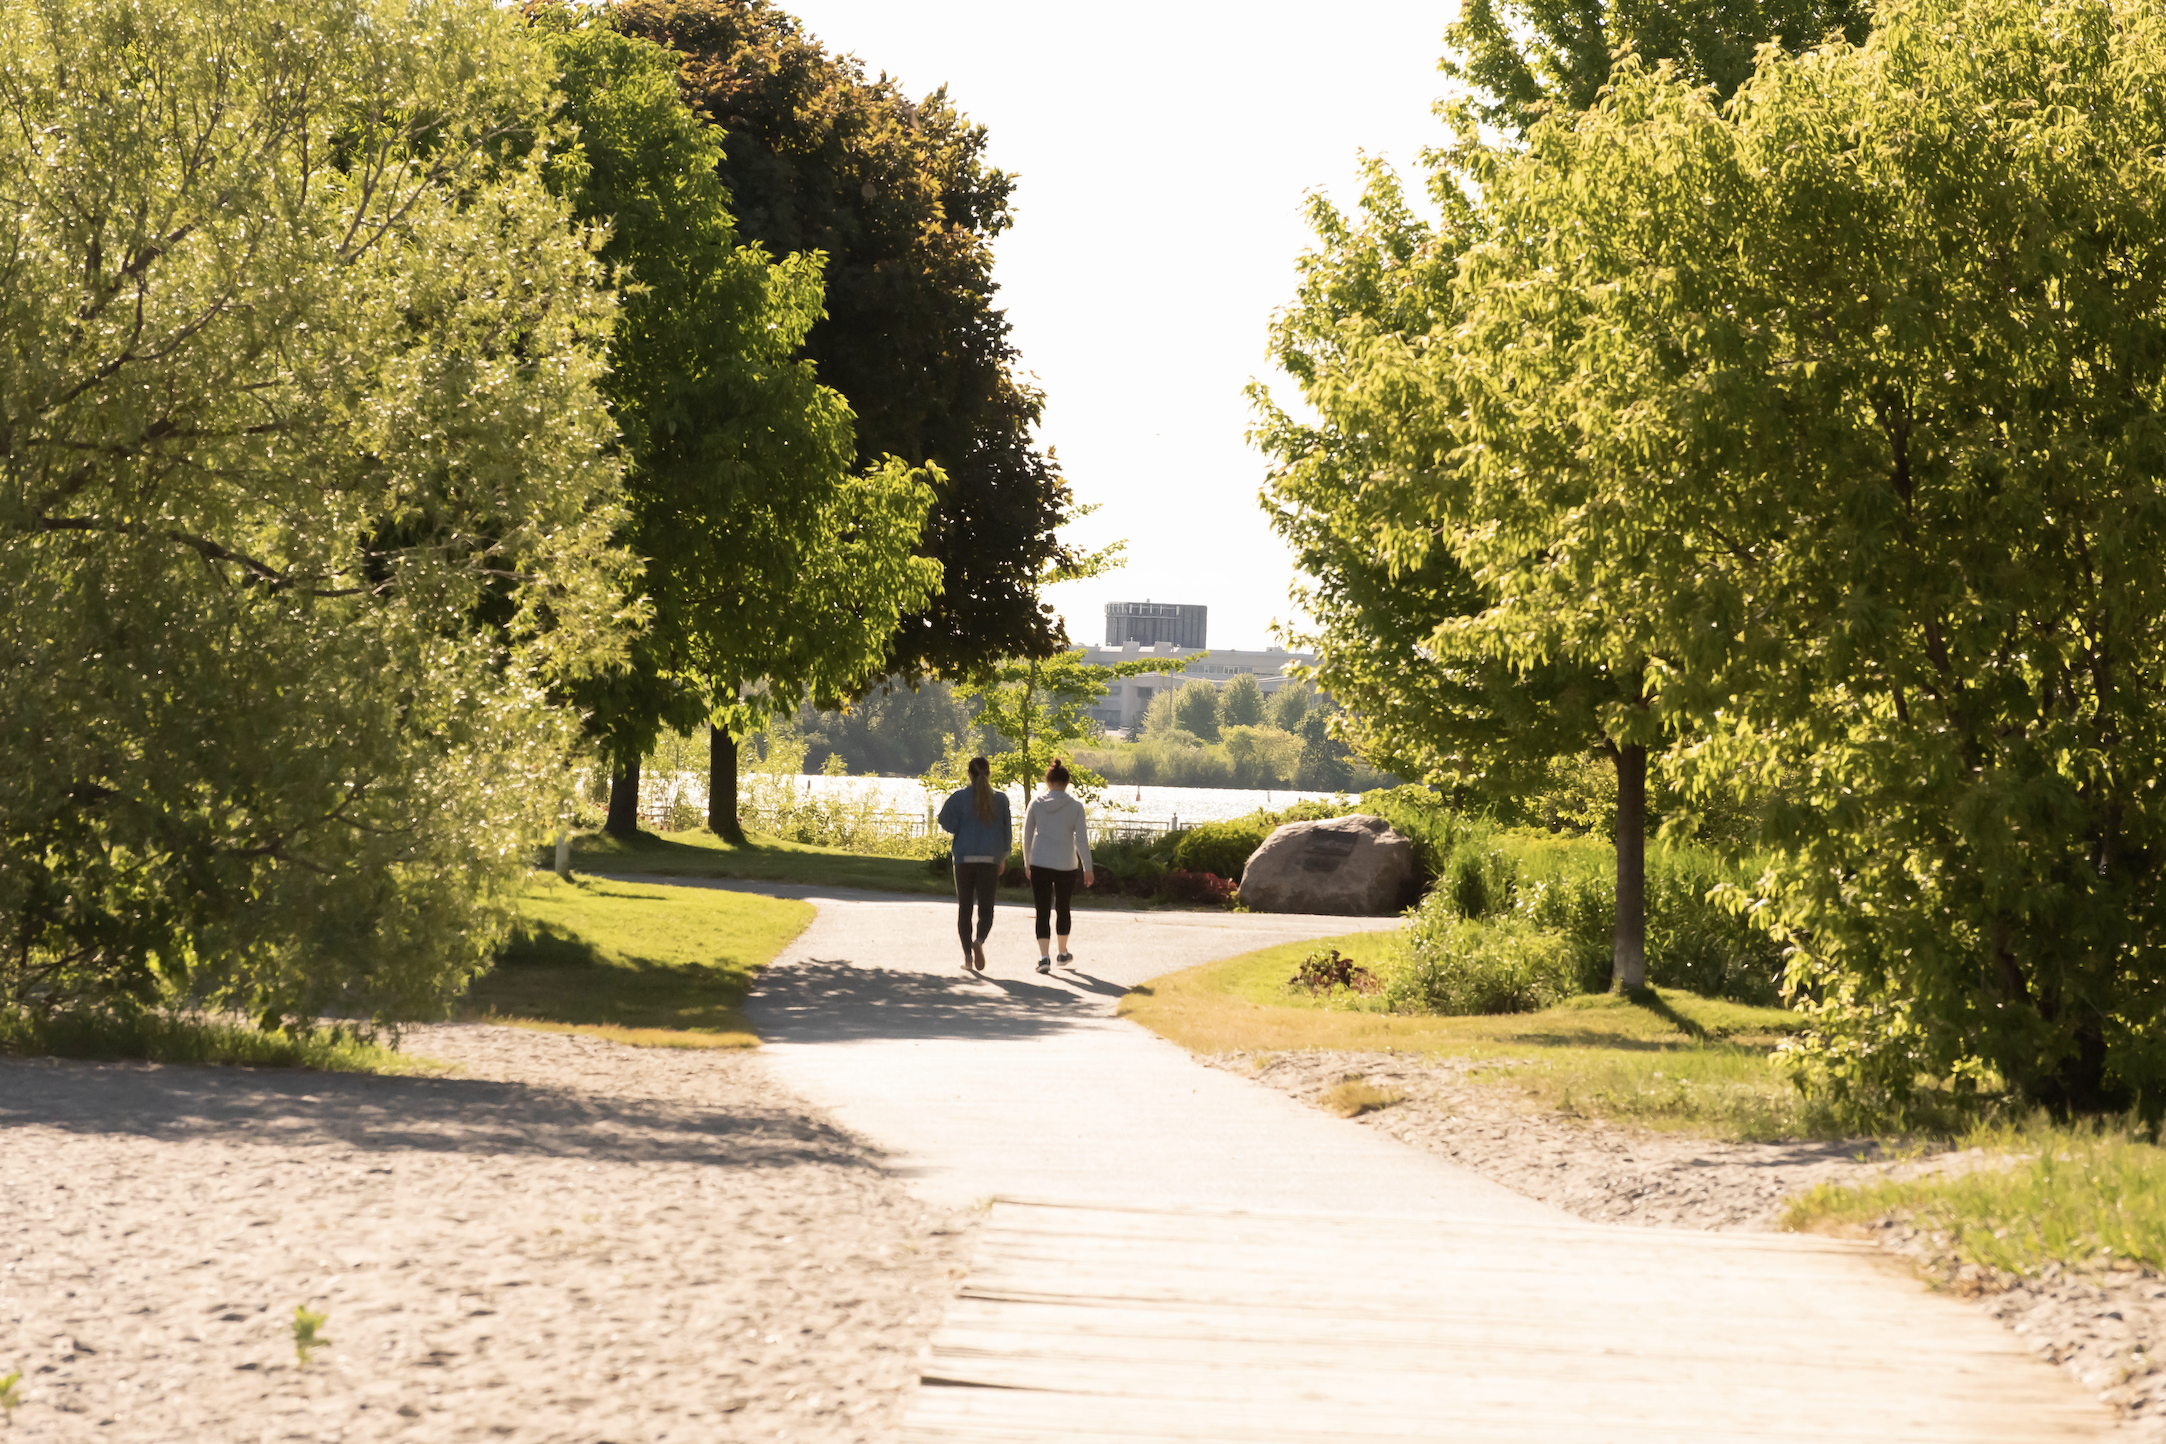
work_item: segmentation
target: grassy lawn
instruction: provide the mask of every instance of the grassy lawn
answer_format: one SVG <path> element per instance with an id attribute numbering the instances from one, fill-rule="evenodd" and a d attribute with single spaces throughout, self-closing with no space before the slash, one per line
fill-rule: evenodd
<path id="1" fill-rule="evenodd" d="M 685 1047 L 743 1047 L 757 1044 L 740 1010 L 754 978 L 813 918 L 811 904 L 708 889 L 586 879 L 569 884 L 539 873 L 522 899 L 520 924 L 494 969 L 475 981 L 466 1000 L 466 1016 L 550 1031 L 576 1031 L 637 1045 Z"/>
<path id="2" fill-rule="evenodd" d="M 1794 1015 L 1662 989 L 1631 998 L 1589 994 L 1540 1012 L 1499 1016 L 1447 1017 L 1383 1013 L 1347 996 L 1313 997 L 1285 986 L 1304 957 L 1331 946 L 1356 963 L 1376 970 L 1397 946 L 1395 933 L 1360 933 L 1274 947 L 1186 970 L 1129 992 L 1119 1012 L 1194 1051 L 1389 1050 L 1476 1059 L 1486 1064 L 1475 1076 L 1518 1087 L 1549 1108 L 1740 1139 L 1838 1135 L 1768 1063 L 1772 1048 L 1797 1026 Z"/>
<path id="3" fill-rule="evenodd" d="M 935 872 L 924 860 L 863 855 L 825 847 L 752 836 L 744 847 L 735 846 L 704 829 L 658 835 L 645 832 L 628 841 L 600 832 L 580 833 L 573 838 L 572 864 L 575 871 L 770 881 L 882 891 L 952 896 L 953 886 L 945 867 Z"/>

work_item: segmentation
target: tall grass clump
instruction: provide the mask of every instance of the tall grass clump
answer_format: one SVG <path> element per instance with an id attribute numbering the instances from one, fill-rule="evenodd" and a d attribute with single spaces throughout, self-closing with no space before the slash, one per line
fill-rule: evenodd
<path id="1" fill-rule="evenodd" d="M 404 1073 L 429 1070 L 431 1066 L 378 1044 L 365 1033 L 343 1026 L 266 1029 L 224 1018 L 176 1010 L 70 1009 L 41 1016 L 23 1008 L 0 1009 L 0 1055 L 102 1061 L 141 1060 L 161 1063 L 283 1067 L 358 1073 Z"/>
<path id="2" fill-rule="evenodd" d="M 1784 1224 L 1798 1230 L 1833 1223 L 1863 1223 L 1894 1214 L 1944 1236 L 1950 1249 L 1964 1261 L 2007 1273 L 2036 1273 L 2045 1263 L 2101 1267 L 2124 1263 L 2166 1271 L 2166 1151 L 2118 1122 L 2053 1126 L 2041 1117 L 2026 1124 L 1981 1127 L 1962 1141 L 2007 1156 L 2012 1166 L 1985 1165 L 1964 1174 L 1881 1182 L 1861 1187 L 1817 1186 L 1790 1202 Z"/>
<path id="3" fill-rule="evenodd" d="M 1471 922 L 1516 921 L 1563 940 L 1580 991 L 1602 991 L 1610 982 L 1615 926 L 1614 850 L 1605 842 L 1537 833 L 1474 828 L 1449 851 L 1427 904 Z M 1646 862 L 1646 953 L 1649 984 L 1764 1006 L 1779 1002 L 1783 948 L 1728 902 L 1746 878 L 1693 847 L 1650 847 Z"/>

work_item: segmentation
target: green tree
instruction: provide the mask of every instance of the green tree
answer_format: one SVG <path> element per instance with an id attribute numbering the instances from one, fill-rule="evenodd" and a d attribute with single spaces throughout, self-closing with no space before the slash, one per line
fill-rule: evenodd
<path id="1" fill-rule="evenodd" d="M 1251 788 L 1277 788 L 1289 785 L 1299 770 L 1299 761 L 1304 745 L 1300 738 L 1276 728 L 1239 725 L 1225 728 L 1222 743 L 1228 762 L 1233 766 L 1233 786 Z"/>
<path id="2" fill-rule="evenodd" d="M 1020 658 L 1003 661 L 986 681 L 957 684 L 955 694 L 961 701 L 977 703 L 976 723 L 1009 743 L 1010 749 L 988 757 L 995 786 L 1020 784 L 1026 804 L 1054 757 L 1071 758 L 1077 744 L 1095 740 L 1102 730 L 1087 711 L 1106 696 L 1114 680 L 1149 673 L 1158 663 L 1146 660 L 1099 666 L 1085 663 L 1079 650 L 1060 653 L 1048 659 Z M 1088 800 L 1107 785 L 1101 775 L 1071 764 L 1071 789 Z"/>
<path id="3" fill-rule="evenodd" d="M 614 764 L 609 829 L 624 835 L 637 830 L 638 765 L 663 729 L 710 726 L 709 827 L 736 838 L 737 739 L 764 715 L 794 712 L 802 699 L 849 697 L 873 682 L 903 611 L 923 606 L 940 581 L 937 563 L 913 556 L 933 494 L 925 478 L 891 459 L 857 476 L 849 407 L 796 354 L 822 306 L 819 258 L 800 254 L 778 262 L 740 239 L 718 173 L 723 139 L 681 102 L 674 52 L 612 30 L 592 13 L 555 5 L 532 12 L 561 73 L 565 116 L 581 140 L 552 166 L 552 181 L 586 221 L 611 227 L 601 255 L 625 296 L 606 388 L 623 433 L 632 515 L 628 541 L 649 562 L 644 583 L 653 617 L 628 669 L 586 686 L 581 698 Z"/>
<path id="4" fill-rule="evenodd" d="M 1268 700 L 1265 719 L 1269 727 L 1292 734 L 1298 730 L 1308 709 L 1312 689 L 1305 681 L 1289 681 L 1273 692 Z"/>
<path id="5" fill-rule="evenodd" d="M 2151 222 L 2166 195 L 2156 78 L 2166 67 L 2166 15 L 2117 0 L 1912 0 L 1887 6 L 1867 44 L 1767 62 L 1726 111 L 1678 81 L 1634 68 L 1587 118 L 1536 126 L 1523 159 L 1498 158 L 1478 174 L 1496 235 L 1466 259 L 1462 321 L 1443 353 L 1393 367 L 1402 388 L 1448 390 L 1464 421 L 1449 487 L 1410 526 L 1444 526 L 1492 601 L 1473 631 L 1537 638 L 1561 654 L 1644 653 L 1658 706 L 1702 777 L 1797 777 L 1768 819 L 1772 913 L 1816 1028 L 1800 1060 L 1836 1089 L 1901 1098 L 1923 1078 L 1991 1086 L 2064 1110 L 2166 1104 L 2166 913 L 2156 861 L 2166 854 L 2166 809 L 2154 787 L 2166 746 L 2157 694 L 2166 674 L 2160 397 L 2166 393 L 2166 263 Z"/>
<path id="6" fill-rule="evenodd" d="M 1154 737 L 1176 730 L 1179 725 L 1175 715 L 1179 688 L 1161 687 L 1153 695 L 1138 728 L 1143 737 Z"/>
<path id="7" fill-rule="evenodd" d="M 1320 710 L 1313 710 L 1305 715 L 1297 735 L 1301 740 L 1293 785 L 1302 790 L 1334 792 L 1344 790 L 1352 781 L 1352 770 L 1345 745 L 1331 734 L 1328 714 Z"/>
<path id="8" fill-rule="evenodd" d="M 1567 656 L 1542 648 L 1539 632 L 1522 637 L 1470 630 L 1489 594 L 1454 551 L 1451 531 L 1409 521 L 1435 513 L 1458 480 L 1437 460 L 1452 455 L 1456 417 L 1449 378 L 1422 372 L 1422 389 L 1406 387 L 1407 360 L 1453 332 L 1463 316 L 1454 283 L 1459 259 L 1486 237 L 1490 222 L 1445 170 L 1440 177 L 1441 218 L 1433 224 L 1416 216 L 1391 172 L 1372 164 L 1358 219 L 1350 219 L 1319 197 L 1310 205 L 1320 247 L 1302 259 L 1298 299 L 1273 322 L 1276 354 L 1318 419 L 1298 421 L 1252 387 L 1260 420 L 1254 438 L 1274 462 L 1265 493 L 1266 510 L 1313 583 L 1302 600 L 1317 621 L 1315 678 L 1344 708 L 1329 723 L 1377 767 L 1500 803 L 1544 783 L 1558 756 L 1599 755 L 1618 775 L 1617 874 L 1613 981 L 1624 990 L 1644 985 L 1644 847 L 1647 746 L 1656 739 L 1637 654 Z M 1351 783 L 1345 748 L 1326 746 L 1325 718 L 1289 702 L 1283 725 L 1307 737 L 1297 786 L 1330 791 Z"/>
<path id="9" fill-rule="evenodd" d="M 1756 52 L 1764 43 L 1779 42 L 1793 51 L 1817 45 L 1835 33 L 1854 44 L 1863 41 L 1871 20 L 1868 0 L 1709 0 L 1687 5 L 1650 3 L 1646 0 L 1464 0 L 1457 20 L 1445 30 L 1446 57 L 1439 69 L 1476 90 L 1475 112 L 1487 124 L 1516 134 L 1547 113 L 1584 111 L 1594 105 L 1619 53 L 1632 53 L 1649 65 L 1668 60 L 1686 83 L 1710 87 L 1726 101 L 1753 73 Z"/>
<path id="10" fill-rule="evenodd" d="M 1219 691 L 1218 702 L 1219 721 L 1225 727 L 1244 726 L 1251 727 L 1260 725 L 1264 719 L 1264 697 L 1254 675 L 1243 673 L 1235 676 Z"/>
<path id="11" fill-rule="evenodd" d="M 1053 456 L 1031 442 L 1044 399 L 1026 383 L 992 279 L 992 241 L 1010 225 L 1013 177 L 985 163 L 986 131 L 968 121 L 940 90 L 915 102 L 891 79 L 868 80 L 855 59 L 827 54 L 788 14 L 760 0 L 622 0 L 607 12 L 618 29 L 676 49 L 684 94 L 725 147 L 717 167 L 744 233 L 778 255 L 825 254 L 825 314 L 803 337 L 804 352 L 854 409 L 859 465 L 888 456 L 937 467 L 943 477 L 920 549 L 944 568 L 945 590 L 911 607 L 893 636 L 888 665 L 869 675 L 973 674 L 988 656 L 1048 656 L 1067 643 L 1057 616 L 1038 597 L 1043 575 L 1076 562 L 1055 533 L 1076 511 Z"/>
<path id="12" fill-rule="evenodd" d="M 829 755 L 842 757 L 853 773 L 895 776 L 917 776 L 941 760 L 953 736 L 969 733 L 973 725 L 969 712 L 958 702 L 949 683 L 929 681 L 913 687 L 899 677 L 891 677 L 846 709 L 818 710 L 808 704 L 800 710 L 799 725 L 808 741 L 808 765 L 819 765 Z"/>
<path id="13" fill-rule="evenodd" d="M 547 694 L 619 654 L 630 559 L 610 542 L 621 518 L 610 418 L 595 389 L 613 309 L 585 236 L 542 184 L 551 68 L 513 16 L 479 0 L 0 1 L 0 441 L 0 890 L 0 1001 L 38 1008 L 175 998 L 291 1019 L 327 1011 L 386 1020 L 429 1013 L 486 963 L 507 922 L 533 841 L 560 798 L 571 726 Z"/>
<path id="14" fill-rule="evenodd" d="M 1219 734 L 1219 702 L 1217 688 L 1211 683 L 1200 679 L 1188 682 L 1173 694 L 1173 716 L 1175 725 L 1208 742 L 1216 742 Z"/>
<path id="15" fill-rule="evenodd" d="M 1463 564 L 1446 532 L 1399 525 L 1402 514 L 1430 506 L 1423 489 L 1452 488 L 1446 463 L 1457 445 L 1449 378 L 1425 372 L 1422 390 L 1376 389 L 1382 378 L 1408 375 L 1403 357 L 1452 334 L 1461 312 L 1454 284 L 1461 258 L 1487 239 L 1492 221 L 1467 173 L 1485 163 L 1476 120 L 1515 136 L 1545 114 L 1564 120 L 1594 104 L 1621 52 L 1727 97 L 1745 79 L 1760 45 L 1813 46 L 1833 32 L 1862 37 L 1868 8 L 1857 0 L 1720 0 L 1685 8 L 1608 0 L 1468 0 L 1447 34 L 1442 71 L 1477 91 L 1450 111 L 1461 138 L 1431 156 L 1437 221 L 1420 218 L 1389 169 L 1371 163 L 1355 218 L 1315 197 L 1310 214 L 1320 245 L 1302 260 L 1298 300 L 1274 321 L 1273 351 L 1319 419 L 1299 423 L 1256 387 L 1257 441 L 1274 460 L 1265 505 L 1314 584 L 1305 601 L 1318 622 L 1319 680 L 1347 706 L 1336 723 L 1365 759 L 1399 773 L 1500 800 L 1541 784 L 1557 757 L 1600 756 L 1619 781 L 1614 983 L 1629 990 L 1644 983 L 1644 847 L 1649 750 L 1661 737 L 1646 683 L 1647 657 L 1631 649 L 1564 656 L 1541 633 L 1513 636 L 1469 626 L 1489 602 L 1484 581 Z"/>

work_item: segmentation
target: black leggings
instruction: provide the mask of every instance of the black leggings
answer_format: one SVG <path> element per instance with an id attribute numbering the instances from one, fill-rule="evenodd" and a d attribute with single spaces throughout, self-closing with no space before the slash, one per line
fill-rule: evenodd
<path id="1" fill-rule="evenodd" d="M 1002 869 L 999 863 L 954 863 L 954 877 L 959 908 L 958 926 L 961 942 L 967 950 L 974 941 L 983 943 L 993 926 L 997 887 Z M 974 935 L 972 924 L 973 902 L 978 907 L 979 919 Z"/>
<path id="2" fill-rule="evenodd" d="M 1080 874 L 1080 869 L 1054 869 L 1038 866 L 1031 869 L 1031 883 L 1036 910 L 1036 939 L 1045 940 L 1052 936 L 1055 930 L 1064 938 L 1072 933 L 1071 898 Z M 1049 916 L 1057 906 L 1057 925 L 1049 928 Z"/>

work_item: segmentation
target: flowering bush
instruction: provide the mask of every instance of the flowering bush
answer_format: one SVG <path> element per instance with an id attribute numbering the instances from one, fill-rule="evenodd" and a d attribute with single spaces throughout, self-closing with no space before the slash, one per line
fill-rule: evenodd
<path id="1" fill-rule="evenodd" d="M 1226 905 L 1233 901 L 1237 885 L 1231 880 L 1210 872 L 1194 872 L 1175 867 L 1165 875 L 1163 886 L 1165 892 L 1176 900 L 1191 903 Z"/>

